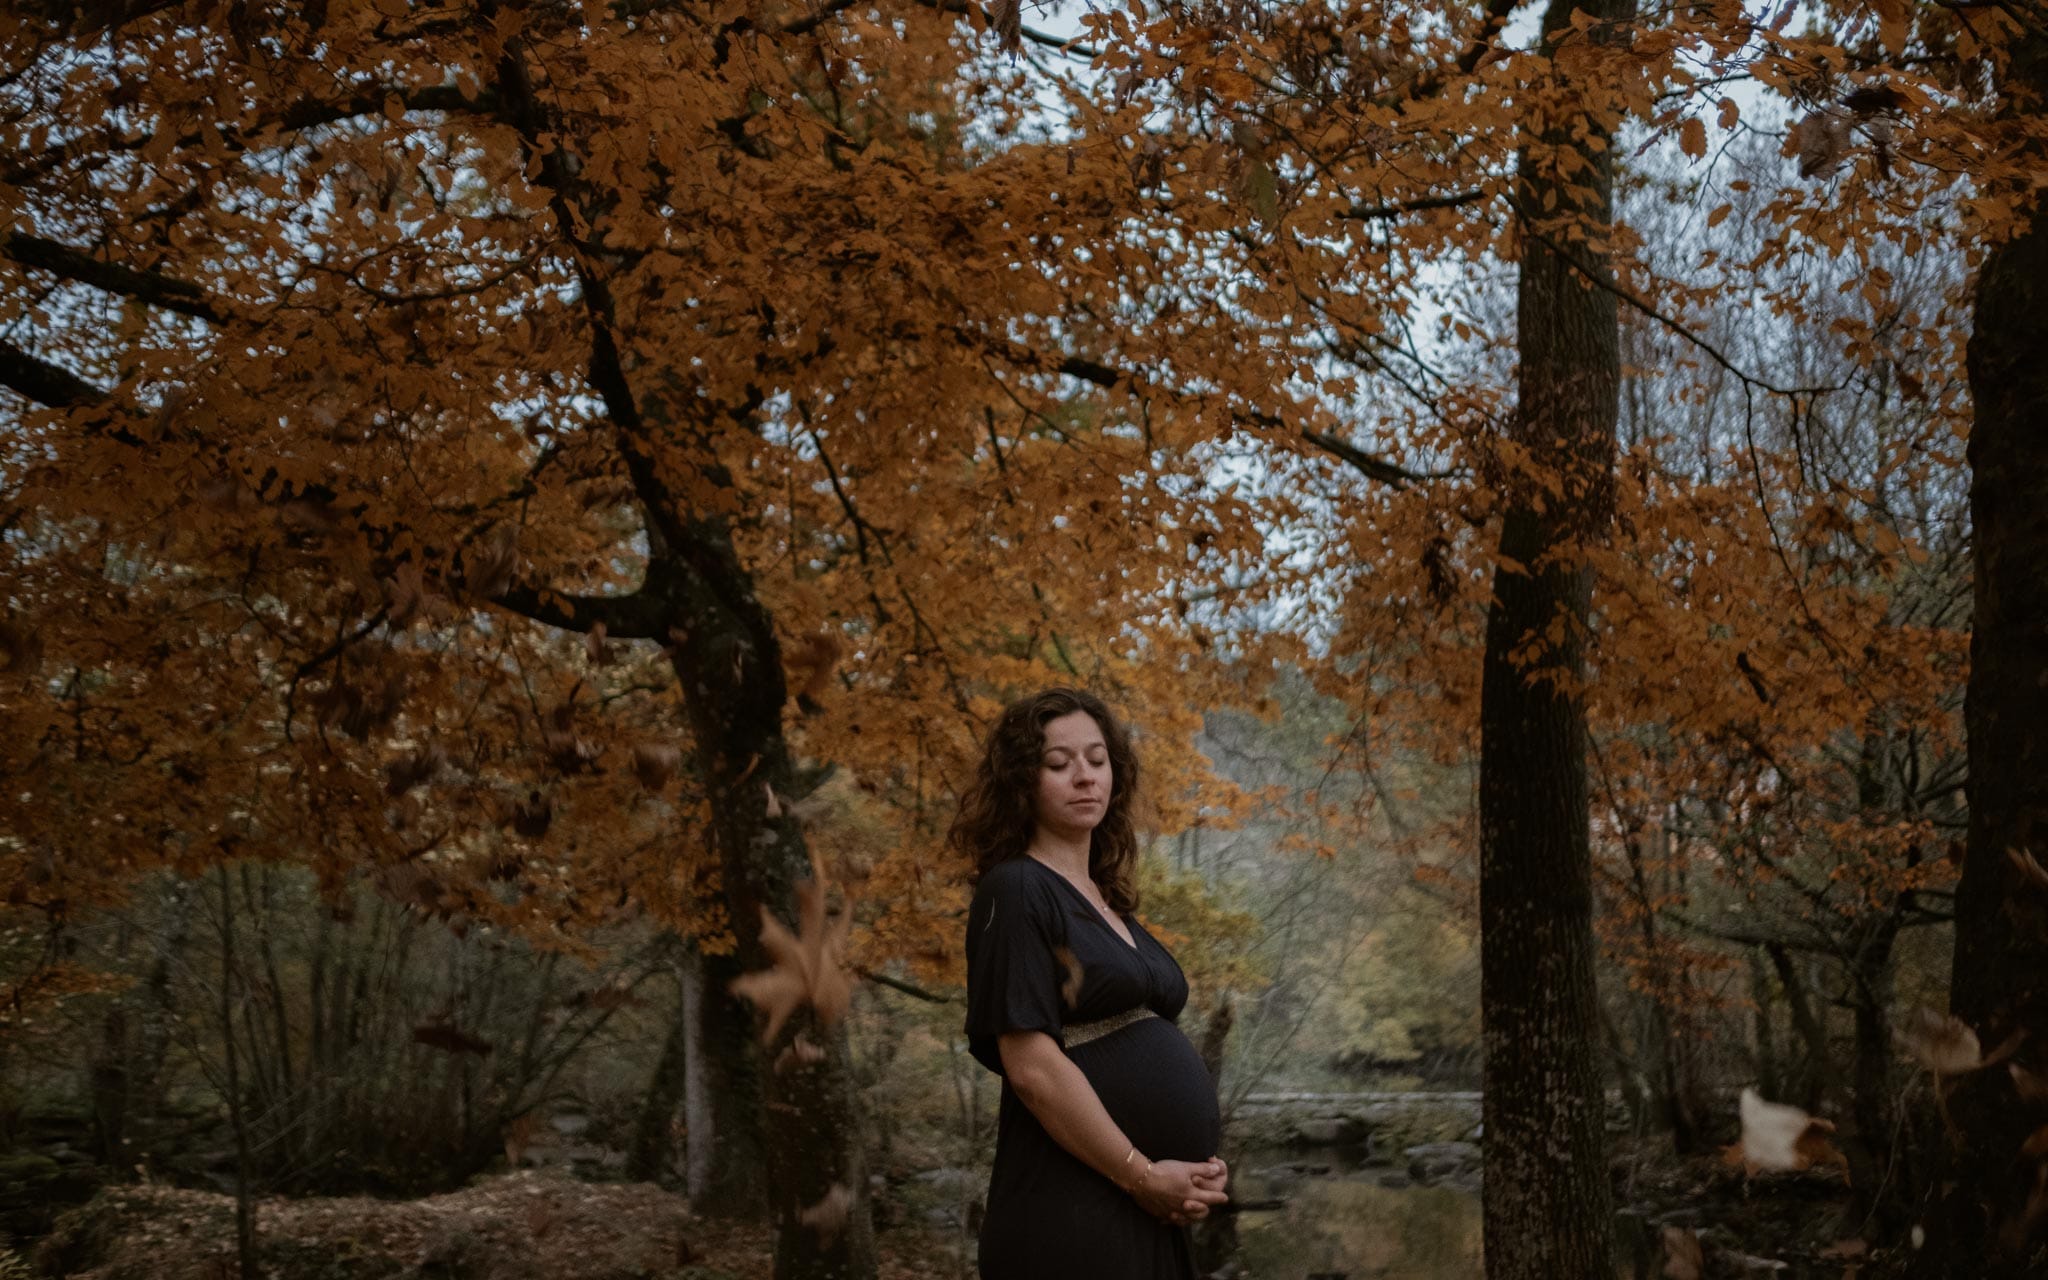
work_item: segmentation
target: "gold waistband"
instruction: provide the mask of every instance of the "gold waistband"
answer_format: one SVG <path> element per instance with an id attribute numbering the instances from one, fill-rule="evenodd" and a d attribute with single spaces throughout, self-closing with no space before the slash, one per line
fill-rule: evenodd
<path id="1" fill-rule="evenodd" d="M 1098 1021 L 1067 1024 L 1063 1030 L 1063 1043 L 1068 1049 L 1104 1036 L 1144 1019 L 1157 1016 L 1149 1007 L 1142 1005 Z"/>

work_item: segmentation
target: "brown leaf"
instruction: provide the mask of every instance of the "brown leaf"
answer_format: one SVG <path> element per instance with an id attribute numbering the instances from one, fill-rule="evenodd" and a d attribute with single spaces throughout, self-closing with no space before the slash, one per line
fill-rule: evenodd
<path id="1" fill-rule="evenodd" d="M 8 673 L 34 675 L 42 665 L 44 648 L 40 631 L 17 617 L 10 617 L 0 623 L 0 656 L 5 658 L 4 666 L 0 668 Z"/>
<path id="2" fill-rule="evenodd" d="M 414 787 L 431 781 L 447 761 L 446 753 L 437 745 L 430 745 L 386 766 L 385 774 L 387 794 L 394 797 L 402 795 Z"/>
<path id="3" fill-rule="evenodd" d="M 1014 55 L 1021 47 L 1021 0 L 993 0 L 992 25 L 998 36 L 1001 47 Z"/>
<path id="4" fill-rule="evenodd" d="M 1073 951 L 1064 946 L 1058 946 L 1053 951 L 1064 976 L 1060 988 L 1063 1005 L 1068 1009 L 1074 1008 L 1077 1004 L 1084 975 L 1083 967 Z"/>
<path id="5" fill-rule="evenodd" d="M 595 666 L 607 666 L 615 659 L 615 649 L 606 642 L 606 625 L 602 621 L 594 622 L 585 639 L 585 651 L 588 661 Z"/>
<path id="6" fill-rule="evenodd" d="M 785 652 L 785 664 L 788 669 L 789 684 L 800 707 L 807 711 L 815 709 L 830 689 L 833 673 L 844 652 L 844 642 L 837 632 L 828 631 L 804 638 Z"/>
<path id="7" fill-rule="evenodd" d="M 1909 1013 L 1895 1035 L 1909 1055 L 1930 1071 L 1944 1075 L 1964 1074 L 1984 1065 L 1981 1045 L 1975 1032 L 1958 1018 L 1919 1005 Z"/>
<path id="8" fill-rule="evenodd" d="M 1851 1260 L 1866 1257 L 1869 1252 L 1868 1242 L 1858 1236 L 1840 1240 L 1820 1250 L 1817 1256 L 1824 1259 L 1835 1260 Z"/>
<path id="9" fill-rule="evenodd" d="M 1841 100 L 1842 106 L 1859 115 L 1868 115 L 1880 112 L 1900 110 L 1906 103 L 1903 93 L 1889 86 L 1878 84 L 1862 86 L 1845 95 Z"/>
<path id="10" fill-rule="evenodd" d="M 2043 890 L 2048 890 L 2048 871 L 2030 850 L 2010 846 L 2007 851 L 2007 856 L 2024 878 Z"/>
<path id="11" fill-rule="evenodd" d="M 545 835 L 552 821 L 552 804 L 538 789 L 529 792 L 528 796 L 514 805 L 511 820 L 514 831 L 528 838 L 539 838 Z"/>
<path id="12" fill-rule="evenodd" d="M 853 1203 L 852 1192 L 843 1184 L 835 1182 L 820 1201 L 799 1211 L 798 1220 L 800 1225 L 815 1232 L 827 1243 L 834 1241 L 846 1225 Z"/>
<path id="13" fill-rule="evenodd" d="M 798 1033 L 777 1057 L 773 1065 L 775 1072 L 780 1073 L 794 1066 L 812 1065 L 824 1061 L 826 1054 L 824 1050 L 803 1033 Z"/>
<path id="14" fill-rule="evenodd" d="M 411 1036 L 415 1042 L 447 1052 L 486 1055 L 493 1051 L 491 1043 L 458 1028 L 449 1023 L 435 1021 L 416 1025 Z"/>
<path id="15" fill-rule="evenodd" d="M 1813 1117 L 1798 1107 L 1765 1101 L 1753 1088 L 1744 1088 L 1740 1098 L 1741 1138 L 1734 1151 L 1751 1176 L 1760 1171 L 1798 1172 L 1820 1164 L 1838 1164 L 1847 1177 L 1847 1160 L 1825 1136 L 1836 1129 L 1832 1122 Z"/>
<path id="16" fill-rule="evenodd" d="M 851 1001 L 852 985 L 842 962 L 851 925 L 851 903 L 828 921 L 824 877 L 813 855 L 813 876 L 797 884 L 798 928 L 794 934 L 763 905 L 761 943 L 770 961 L 769 968 L 741 975 L 730 984 L 731 992 L 751 1001 L 767 1014 L 762 1043 L 772 1043 L 785 1021 L 802 1005 L 809 1004 L 821 1022 L 830 1025 L 843 1015 Z"/>
<path id="17" fill-rule="evenodd" d="M 665 744 L 639 743 L 632 748 L 635 774 L 643 787 L 652 792 L 660 792 L 677 771 L 681 761 L 681 752 L 676 746 Z"/>
<path id="18" fill-rule="evenodd" d="M 1666 1224 L 1661 1230 L 1665 1257 L 1662 1272 L 1663 1280 L 1702 1280 L 1704 1272 L 1703 1248 L 1696 1230 Z"/>
<path id="19" fill-rule="evenodd" d="M 1849 135 L 1848 121 L 1826 108 L 1811 113 L 1796 123 L 1790 131 L 1788 146 L 1799 159 L 1799 173 L 1802 178 L 1826 177 L 1838 168 L 1847 151 Z"/>
<path id="20" fill-rule="evenodd" d="M 474 598 L 487 599 L 504 594 L 513 585 L 518 564 L 517 529 L 509 523 L 497 525 L 480 545 L 463 552 L 467 585 Z"/>
<path id="21" fill-rule="evenodd" d="M 2044 1125 L 2033 1132 L 2020 1148 L 2021 1157 L 2038 1160 L 2048 1159 L 2048 1125 Z"/>
<path id="22" fill-rule="evenodd" d="M 2016 1062 L 2008 1063 L 2008 1069 L 2020 1101 L 2027 1106 L 2048 1106 L 2048 1079 L 2022 1066 Z"/>

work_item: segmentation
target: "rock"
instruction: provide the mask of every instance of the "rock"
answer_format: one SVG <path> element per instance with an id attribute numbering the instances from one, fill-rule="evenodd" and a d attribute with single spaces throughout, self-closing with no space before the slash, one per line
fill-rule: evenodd
<path id="1" fill-rule="evenodd" d="M 1371 1129 L 1364 1120 L 1355 1116 L 1340 1114 L 1330 1114 L 1304 1118 L 1295 1122 L 1290 1137 L 1293 1144 L 1305 1146 L 1356 1146 L 1369 1144 Z"/>
<path id="2" fill-rule="evenodd" d="M 1379 1176 L 1377 1180 L 1378 1185 L 1384 1188 L 1392 1190 L 1406 1190 L 1414 1185 L 1412 1180 L 1406 1174 L 1399 1172 L 1389 1172 Z"/>
<path id="3" fill-rule="evenodd" d="M 906 1181 L 936 1193 L 958 1198 L 961 1194 L 979 1191 L 979 1175 L 963 1169 L 948 1167 L 943 1167 L 919 1172 Z"/>
<path id="4" fill-rule="evenodd" d="M 1479 1147 L 1469 1142 L 1445 1142 L 1423 1144 L 1405 1149 L 1403 1154 L 1408 1161 L 1408 1174 L 1417 1182 L 1427 1184 L 1468 1174 L 1478 1169 L 1482 1157 Z"/>

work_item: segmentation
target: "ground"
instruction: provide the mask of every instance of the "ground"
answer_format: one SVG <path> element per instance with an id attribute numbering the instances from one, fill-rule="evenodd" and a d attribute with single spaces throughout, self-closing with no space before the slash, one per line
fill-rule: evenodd
<path id="1" fill-rule="evenodd" d="M 552 1173 L 524 1172 L 490 1179 L 449 1194 L 402 1202 L 357 1198 L 258 1201 L 257 1219 L 263 1268 L 275 1280 L 769 1280 L 773 1270 L 770 1232 L 692 1217 L 682 1197 L 650 1185 L 583 1183 Z M 234 1274 L 234 1201 L 226 1195 L 158 1186 L 115 1187 L 63 1217 L 34 1255 L 38 1274 L 72 1280 L 221 1280 Z M 920 1240 L 888 1240 L 883 1248 L 882 1280 L 903 1280 L 943 1273 L 953 1265 L 922 1252 Z"/>

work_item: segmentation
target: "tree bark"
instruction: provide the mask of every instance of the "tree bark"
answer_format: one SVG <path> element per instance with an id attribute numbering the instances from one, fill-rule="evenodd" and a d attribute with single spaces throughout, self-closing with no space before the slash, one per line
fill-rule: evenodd
<path id="1" fill-rule="evenodd" d="M 1966 703 L 1969 828 L 1956 900 L 1950 1011 L 1974 1030 L 1987 1052 L 2024 1033 L 2015 1061 L 2038 1079 L 2048 1074 L 2048 888 L 2023 871 L 2017 850 L 2048 864 L 2048 501 L 2048 218 L 2037 207 L 2030 226 L 1986 253 L 1978 278 L 1967 364 L 1975 415 L 1970 441 L 1974 616 Z M 2023 1102 L 2010 1071 L 1994 1069 L 1962 1077 L 1949 1103 L 1955 1129 L 1942 1184 L 1950 1188 L 1933 1210 L 1916 1275 L 2007 1280 L 2048 1272 L 2048 1155 L 2023 1156 L 2022 1144 L 2048 1130 L 2048 1106 Z M 2009 121 L 2048 116 L 2048 31 L 2036 28 L 2014 36 L 2001 86 Z M 2030 149 L 2037 169 L 2047 148 L 2038 139 Z"/>
<path id="2" fill-rule="evenodd" d="M 221 961 L 219 1010 L 224 1060 L 224 1087 L 234 1140 L 236 1164 L 235 1209 L 237 1260 L 240 1280 L 259 1280 L 261 1275 L 256 1247 L 256 1217 L 252 1186 L 253 1167 L 244 1094 L 241 1085 L 235 1026 L 234 986 L 238 967 L 233 925 L 235 911 L 233 892 L 225 863 L 217 867 L 220 896 L 220 931 Z"/>
<path id="3" fill-rule="evenodd" d="M 1517 198 L 1523 229 L 1517 303 L 1520 362 L 1514 444 L 1525 459 L 1510 479 L 1485 642 L 1481 712 L 1480 808 L 1482 1000 L 1485 1058 L 1484 1249 L 1489 1280 L 1590 1280 L 1612 1276 L 1613 1229 L 1604 1132 L 1604 1093 L 1594 1051 L 1598 1030 L 1584 707 L 1578 692 L 1591 579 L 1580 549 L 1608 523 L 1620 376 L 1618 318 L 1614 294 L 1596 286 L 1609 276 L 1613 119 L 1560 74 L 1556 82 L 1573 100 L 1552 99 L 1534 145 L 1520 156 Z M 1574 9 L 1608 20 L 1631 17 L 1633 0 L 1553 0 L 1545 16 L 1545 53 L 1568 39 Z"/>
<path id="4" fill-rule="evenodd" d="M 631 1180 L 652 1182 L 660 1180 L 668 1170 L 671 1150 L 670 1129 L 687 1084 L 690 1007 L 679 981 L 677 1006 L 641 1106 L 626 1172 Z"/>
<path id="5" fill-rule="evenodd" d="M 679 592 L 673 661 L 682 690 L 701 776 L 711 803 L 712 831 L 735 949 L 730 957 L 704 957 L 703 1017 L 721 1032 L 702 1041 L 712 1059 L 720 1047 L 753 1046 L 752 1018 L 729 991 L 731 977 L 771 963 L 759 940 L 763 909 L 786 921 L 795 920 L 795 884 L 812 871 L 809 851 L 798 821 L 779 806 L 771 818 L 770 796 L 796 794 L 796 769 L 784 736 L 785 683 L 773 624 L 721 521 L 714 518 L 679 519 L 671 503 L 670 563 L 679 573 L 667 586 Z M 779 1071 L 761 1069 L 780 1046 L 762 1046 L 749 1061 L 725 1061 L 731 1072 L 758 1078 L 768 1200 L 777 1229 L 776 1280 L 820 1280 L 874 1276 L 877 1266 L 845 1028 L 821 1027 L 808 1017 L 795 1020 L 824 1051 L 824 1060 Z M 850 1211 L 836 1228 L 805 1224 L 804 1213 L 840 1195 L 850 1197 Z M 654 485 L 654 468 L 644 464 L 633 468 L 642 486 Z M 734 1036 L 736 1016 L 745 1030 Z"/>

